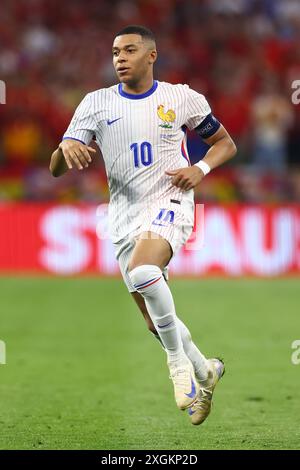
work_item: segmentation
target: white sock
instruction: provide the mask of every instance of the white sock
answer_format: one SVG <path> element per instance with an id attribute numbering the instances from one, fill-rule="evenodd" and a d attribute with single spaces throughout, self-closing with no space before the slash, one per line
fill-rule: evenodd
<path id="1" fill-rule="evenodd" d="M 135 268 L 128 273 L 134 286 L 140 294 L 144 297 L 146 306 L 151 319 L 160 337 L 168 357 L 168 362 L 174 362 L 187 360 L 183 347 L 180 331 L 180 327 L 177 320 L 173 298 L 170 290 L 162 275 L 160 268 L 154 265 L 143 265 Z"/>
<path id="2" fill-rule="evenodd" d="M 185 353 L 193 364 L 196 377 L 199 381 L 203 381 L 207 379 L 208 375 L 208 362 L 204 355 L 200 351 L 197 347 L 192 340 L 191 334 L 189 330 L 183 322 L 177 317 L 177 321 L 180 327 L 181 337 Z"/>
<path id="3" fill-rule="evenodd" d="M 201 382 L 206 380 L 208 376 L 208 364 L 207 360 L 194 343 L 193 343 L 190 332 L 184 323 L 177 317 L 177 323 L 179 324 L 181 336 L 182 341 L 184 350 L 187 356 L 193 364 L 196 377 Z M 154 337 L 159 341 L 163 349 L 165 349 L 160 337 L 158 334 L 153 333 Z"/>

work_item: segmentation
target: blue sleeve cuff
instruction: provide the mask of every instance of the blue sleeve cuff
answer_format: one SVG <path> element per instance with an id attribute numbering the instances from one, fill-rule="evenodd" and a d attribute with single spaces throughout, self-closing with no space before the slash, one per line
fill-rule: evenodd
<path id="1" fill-rule="evenodd" d="M 87 145 L 85 142 L 79 139 L 72 137 L 64 136 L 62 140 L 69 139 L 81 142 L 82 144 Z"/>

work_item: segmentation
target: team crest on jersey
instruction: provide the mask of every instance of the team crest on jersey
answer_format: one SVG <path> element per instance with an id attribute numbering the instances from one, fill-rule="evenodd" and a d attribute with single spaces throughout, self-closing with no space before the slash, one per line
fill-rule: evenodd
<path id="1" fill-rule="evenodd" d="M 176 117 L 174 110 L 170 109 L 166 112 L 164 110 L 164 105 L 159 105 L 157 109 L 157 113 L 159 118 L 163 121 L 163 124 L 159 124 L 160 127 L 167 129 L 171 129 L 174 127 L 169 123 L 173 123 L 175 121 Z"/>

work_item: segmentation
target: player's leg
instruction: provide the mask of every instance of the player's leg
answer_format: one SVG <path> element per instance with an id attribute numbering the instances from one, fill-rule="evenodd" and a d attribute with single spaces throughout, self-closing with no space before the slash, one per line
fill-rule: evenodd
<path id="1" fill-rule="evenodd" d="M 176 361 L 181 359 L 184 355 L 183 347 L 180 335 L 175 319 L 175 308 L 172 295 L 163 277 L 162 272 L 163 268 L 168 264 L 172 254 L 171 248 L 169 244 L 166 240 L 159 236 L 152 238 L 151 233 L 141 234 L 141 237 L 137 240 L 128 265 L 129 276 L 135 289 L 143 298 L 155 330 L 159 334 L 168 356 L 168 359 Z"/>
<path id="2" fill-rule="evenodd" d="M 160 341 L 159 335 L 158 334 L 150 317 L 145 304 L 145 301 L 142 295 L 136 291 L 137 292 L 131 292 L 131 294 L 134 300 L 142 314 L 149 330 Z"/>
<path id="3" fill-rule="evenodd" d="M 209 365 L 205 357 L 199 350 L 192 340 L 191 334 L 189 330 L 183 322 L 177 317 L 177 322 L 179 326 L 182 341 L 184 350 L 187 356 L 188 356 L 194 367 L 196 377 L 198 381 L 203 381 L 207 379 L 208 373 Z M 149 330 L 160 343 L 164 347 L 159 335 L 158 334 L 150 317 L 146 306 L 145 301 L 141 294 L 137 292 L 130 292 L 143 316 Z"/>
<path id="4" fill-rule="evenodd" d="M 203 423 L 210 413 L 211 409 L 213 394 L 215 388 L 218 382 L 224 373 L 225 369 L 224 363 L 219 359 L 215 358 L 207 360 L 198 349 L 192 340 L 191 335 L 188 329 L 181 320 L 176 317 L 179 323 L 182 341 L 185 352 L 191 361 L 194 367 L 196 377 L 200 385 L 200 389 L 196 400 L 188 410 L 192 424 L 197 425 Z M 144 298 L 137 292 L 131 292 L 131 294 L 142 313 L 149 330 L 160 343 L 164 347 L 158 334 L 148 313 Z"/>
<path id="5" fill-rule="evenodd" d="M 128 273 L 134 287 L 144 298 L 146 307 L 153 324 L 161 339 L 168 357 L 168 362 L 174 386 L 176 402 L 179 408 L 184 409 L 191 405 L 187 403 L 194 403 L 199 387 L 195 379 L 193 365 L 186 355 L 184 350 L 179 327 L 176 316 L 174 301 L 170 290 L 161 272 L 169 262 L 172 255 L 172 250 L 168 241 L 162 237 L 157 235 L 153 238 L 151 232 L 141 234 L 134 247 L 128 266 Z"/>

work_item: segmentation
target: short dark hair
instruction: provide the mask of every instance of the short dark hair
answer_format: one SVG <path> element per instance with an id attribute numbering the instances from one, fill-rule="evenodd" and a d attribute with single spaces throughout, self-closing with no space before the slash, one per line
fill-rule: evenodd
<path id="1" fill-rule="evenodd" d="M 143 26 L 139 25 L 130 25 L 125 27 L 121 30 L 114 36 L 119 36 L 127 34 L 137 34 L 141 36 L 142 38 L 154 41 L 155 43 L 155 37 L 152 31 L 149 29 Z"/>

